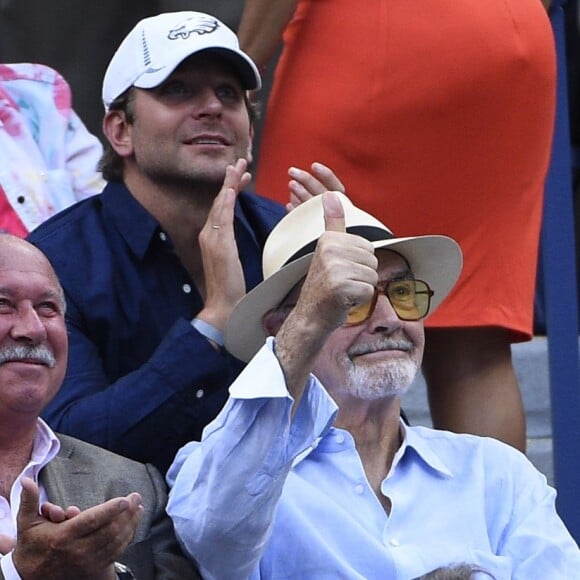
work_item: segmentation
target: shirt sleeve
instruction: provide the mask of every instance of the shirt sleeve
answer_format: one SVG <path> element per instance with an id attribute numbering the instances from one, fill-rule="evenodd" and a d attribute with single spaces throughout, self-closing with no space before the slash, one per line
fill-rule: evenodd
<path id="1" fill-rule="evenodd" d="M 122 560 L 132 571 L 137 579 L 153 577 L 157 580 L 198 580 L 199 576 L 196 571 L 192 562 L 182 552 L 176 539 L 172 523 L 165 510 L 167 500 L 166 485 L 161 475 L 152 465 L 145 466 L 147 479 L 140 485 L 144 503 L 147 508 L 139 530 L 139 534 L 127 548 Z"/>
<path id="2" fill-rule="evenodd" d="M 10 552 L 4 556 L 0 556 L 0 580 L 22 580 L 15 567 L 12 558 L 12 552 Z"/>
<path id="3" fill-rule="evenodd" d="M 205 430 L 201 442 L 192 442 L 181 449 L 169 471 L 167 479 L 171 487 L 168 510 L 183 548 L 197 563 L 204 579 L 246 578 L 257 566 L 271 532 L 276 508 L 287 475 L 297 457 L 316 445 L 317 441 L 331 426 L 337 407 L 317 380 L 311 376 L 297 410 L 292 417 L 293 400 L 287 391 L 281 367 L 272 351 L 273 341 L 268 338 L 268 343 L 262 348 L 230 388 L 230 397 L 221 413 Z"/>
<path id="4" fill-rule="evenodd" d="M 83 328 L 82 315 L 70 300 L 67 315 L 67 328 L 69 335 L 69 353 L 67 374 L 58 394 L 43 412 L 43 416 L 54 429 L 139 461 L 153 463 L 164 474 L 179 448 L 190 440 L 199 439 L 209 417 L 216 417 L 227 397 L 227 388 L 233 381 L 241 367 L 233 357 L 217 350 L 185 318 L 176 321 L 145 363 L 114 381 L 109 380 L 103 364 L 103 355 Z"/>

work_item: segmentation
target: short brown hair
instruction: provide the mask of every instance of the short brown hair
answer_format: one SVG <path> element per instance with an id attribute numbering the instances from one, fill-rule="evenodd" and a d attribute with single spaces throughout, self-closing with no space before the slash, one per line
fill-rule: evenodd
<path id="1" fill-rule="evenodd" d="M 102 173 L 104 179 L 108 181 L 119 182 L 123 182 L 123 172 L 124 164 L 123 159 L 114 149 L 107 139 L 104 145 L 104 151 L 99 163 L 98 168 Z M 135 92 L 134 87 L 131 87 L 111 102 L 109 106 L 109 111 L 120 111 L 124 113 L 127 122 L 131 125 L 134 121 L 134 98 Z"/>

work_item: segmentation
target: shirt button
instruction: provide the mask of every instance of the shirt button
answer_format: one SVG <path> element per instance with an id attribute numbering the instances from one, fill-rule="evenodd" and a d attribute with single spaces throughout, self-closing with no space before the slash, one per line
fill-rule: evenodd
<path id="1" fill-rule="evenodd" d="M 185 294 L 190 294 L 192 289 L 190 284 L 187 284 L 187 283 L 183 285 L 182 288 Z"/>
<path id="2" fill-rule="evenodd" d="M 201 399 L 204 395 L 205 394 L 203 389 L 198 389 L 195 394 L 195 396 L 197 399 Z"/>
<path id="3" fill-rule="evenodd" d="M 345 439 L 345 438 L 344 434 L 340 433 L 336 435 L 336 442 L 340 444 L 344 443 Z"/>
<path id="4" fill-rule="evenodd" d="M 159 234 L 159 238 L 163 241 L 166 241 L 167 237 L 165 233 L 164 232 L 160 232 Z"/>
<path id="5" fill-rule="evenodd" d="M 389 543 L 392 547 L 399 547 L 400 543 L 397 539 L 394 538 L 390 540 Z"/>

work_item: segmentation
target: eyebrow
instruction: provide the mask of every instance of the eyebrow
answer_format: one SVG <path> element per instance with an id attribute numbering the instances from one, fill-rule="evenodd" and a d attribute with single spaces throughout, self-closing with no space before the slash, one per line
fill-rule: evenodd
<path id="1" fill-rule="evenodd" d="M 63 299 L 63 297 L 59 291 L 55 290 L 47 290 L 40 293 L 34 300 L 42 300 L 51 299 L 61 303 Z M 13 289 L 9 287 L 4 286 L 0 286 L 0 295 L 4 295 L 13 298 L 18 296 L 18 292 Z"/>
<path id="2" fill-rule="evenodd" d="M 56 291 L 51 290 L 47 290 L 49 291 L 42 292 L 39 297 L 41 299 L 54 299 L 60 301 L 61 297 L 60 293 Z"/>
<path id="3" fill-rule="evenodd" d="M 386 284 L 390 282 L 404 280 L 412 280 L 416 278 L 414 274 L 409 268 L 404 270 L 396 273 L 388 278 L 378 280 L 378 284 L 382 285 Z"/>

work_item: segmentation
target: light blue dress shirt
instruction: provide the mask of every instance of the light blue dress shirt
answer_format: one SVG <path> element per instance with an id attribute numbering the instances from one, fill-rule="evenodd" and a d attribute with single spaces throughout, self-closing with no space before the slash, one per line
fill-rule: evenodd
<path id="1" fill-rule="evenodd" d="M 477 564 L 493 574 L 496 579 L 580 579 L 580 552 L 554 509 L 555 492 L 523 454 L 495 440 L 416 427 L 403 427 L 404 441 L 380 490 L 393 504 L 388 516 L 368 483 L 351 434 L 332 425 L 338 407 L 312 375 L 296 413 L 291 417 L 292 403 L 270 339 L 230 388 L 230 398 L 219 416 L 205 429 L 202 443 L 192 442 L 181 449 L 167 476 L 171 489 L 168 510 L 185 551 L 198 562 L 204 579 L 309 579 L 409 580 L 441 566 L 463 562 Z"/>

